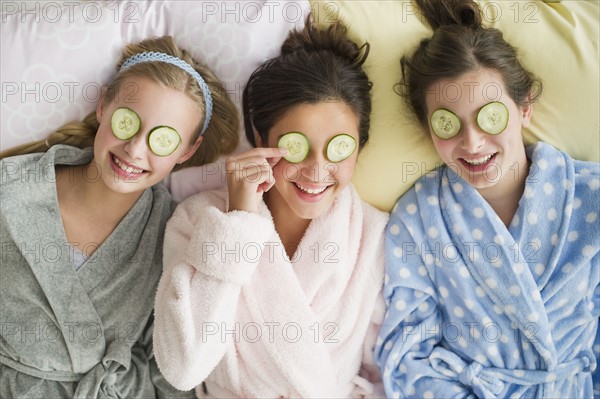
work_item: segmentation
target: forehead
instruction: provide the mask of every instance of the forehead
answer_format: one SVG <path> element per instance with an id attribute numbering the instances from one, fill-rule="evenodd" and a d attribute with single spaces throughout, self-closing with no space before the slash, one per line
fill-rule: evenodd
<path id="1" fill-rule="evenodd" d="M 122 105 L 157 106 L 167 104 L 171 101 L 185 102 L 186 101 L 194 102 L 188 95 L 181 91 L 166 86 L 151 79 L 140 76 L 125 76 L 120 82 L 119 80 L 115 97 L 112 102 Z"/>
<path id="2" fill-rule="evenodd" d="M 506 87 L 500 74 L 493 70 L 483 68 L 468 72 L 455 78 L 445 78 L 439 80 L 428 88 L 426 92 L 426 100 L 429 111 L 433 111 L 438 107 L 447 107 L 451 108 L 457 105 L 472 104 L 479 106 L 494 101 L 502 101 L 509 98 Z"/>
<path id="3" fill-rule="evenodd" d="M 282 135 L 288 132 L 294 131 L 303 132 L 311 141 L 325 140 L 335 135 L 342 133 L 348 134 L 358 139 L 359 116 L 344 102 L 339 100 L 332 100 L 313 104 L 309 104 L 305 103 L 296 105 L 287 110 L 277 121 L 271 129 L 269 133 L 269 140 L 276 140 Z"/>

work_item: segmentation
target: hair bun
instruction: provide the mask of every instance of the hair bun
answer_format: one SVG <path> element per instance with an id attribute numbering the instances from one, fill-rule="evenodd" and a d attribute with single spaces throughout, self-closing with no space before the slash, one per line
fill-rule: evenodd
<path id="1" fill-rule="evenodd" d="M 337 22 L 331 25 L 326 29 L 319 29 L 309 20 L 307 20 L 305 29 L 292 31 L 281 47 L 281 55 L 289 55 L 302 51 L 310 53 L 316 53 L 322 51 L 332 52 L 335 56 L 346 59 L 352 63 L 356 63 L 360 65 L 365 61 L 369 51 L 369 44 L 365 43 L 363 46 L 359 47 L 346 36 L 347 32 L 346 26 L 341 23 Z M 363 47 L 365 48 L 364 55 L 361 56 Z"/>
<path id="2" fill-rule="evenodd" d="M 477 28 L 482 25 L 482 14 L 478 4 L 471 0 L 415 0 L 416 3 L 427 21 L 434 30 L 443 25 L 460 25 L 468 27 Z"/>

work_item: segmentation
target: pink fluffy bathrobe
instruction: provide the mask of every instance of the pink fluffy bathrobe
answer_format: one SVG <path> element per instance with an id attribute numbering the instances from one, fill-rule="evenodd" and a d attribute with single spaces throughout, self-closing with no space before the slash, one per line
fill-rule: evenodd
<path id="1" fill-rule="evenodd" d="M 376 371 L 370 368 L 375 337 L 383 315 L 382 287 L 384 270 L 383 238 L 387 215 L 364 203 L 351 185 L 338 195 L 330 209 L 309 225 L 294 257 L 290 260 L 275 229 L 270 212 L 263 201 L 258 213 L 236 211 L 227 213 L 227 191 L 213 191 L 198 194 L 181 203 L 167 227 L 164 251 L 165 266 L 158 290 L 155 313 L 154 348 L 158 365 L 167 380 L 180 390 L 195 387 L 199 397 L 345 397 L 374 394 L 372 381 L 376 379 Z"/>

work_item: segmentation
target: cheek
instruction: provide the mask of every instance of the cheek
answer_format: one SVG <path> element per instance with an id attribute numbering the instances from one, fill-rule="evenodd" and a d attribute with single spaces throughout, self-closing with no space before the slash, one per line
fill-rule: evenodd
<path id="1" fill-rule="evenodd" d="M 356 162 L 356 157 L 355 159 L 346 161 L 340 163 L 334 164 L 329 164 L 326 172 L 330 179 L 334 180 L 339 185 L 343 187 L 348 184 L 351 180 L 355 168 Z"/>
<path id="2" fill-rule="evenodd" d="M 489 140 L 499 147 L 509 149 L 514 149 L 519 147 L 523 145 L 523 141 L 519 122 L 518 121 L 515 123 L 511 122 L 507 127 L 505 131 L 500 134 L 495 136 L 491 136 Z"/>
<path id="3" fill-rule="evenodd" d="M 162 157 L 151 155 L 149 158 L 149 162 L 151 165 L 154 173 L 159 173 L 164 174 L 165 177 L 174 167 L 178 158 L 170 156 L 166 157 Z"/>
<path id="4" fill-rule="evenodd" d="M 110 129 L 104 128 L 105 127 L 100 127 L 97 132 L 94 141 L 94 146 L 103 148 L 114 147 L 123 142 L 116 138 Z"/>
<path id="5" fill-rule="evenodd" d="M 514 143 L 518 145 L 523 145 L 522 126 L 521 121 L 517 120 L 515 120 L 513 124 L 509 125 L 510 131 L 506 133 L 511 134 L 506 138 L 509 140 Z"/>
<path id="6" fill-rule="evenodd" d="M 291 163 L 285 161 L 281 161 L 273 167 L 273 175 L 277 184 L 286 183 L 289 181 L 294 181 L 299 179 L 301 175 L 301 170 L 299 165 Z"/>
<path id="7" fill-rule="evenodd" d="M 448 140 L 444 140 L 437 138 L 433 137 L 432 140 L 436 151 L 442 160 L 446 162 L 446 160 L 450 158 L 453 150 L 455 146 L 452 139 Z"/>

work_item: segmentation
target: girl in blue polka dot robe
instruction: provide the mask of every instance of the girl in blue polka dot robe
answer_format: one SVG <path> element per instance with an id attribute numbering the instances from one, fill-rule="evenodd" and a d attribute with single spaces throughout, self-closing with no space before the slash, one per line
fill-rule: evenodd
<path id="1" fill-rule="evenodd" d="M 541 83 L 517 61 L 515 50 L 503 39 L 501 31 L 482 27 L 479 7 L 472 1 L 419 1 L 418 6 L 434 29 L 434 37 L 423 41 L 414 55 L 402 59 L 403 80 L 400 87 L 419 120 L 431 133 L 432 141 L 445 166 L 423 177 L 396 205 L 387 228 L 385 294 L 387 311 L 375 352 L 388 397 L 445 398 L 453 397 L 506 398 L 585 398 L 599 397 L 597 362 L 600 341 L 597 330 L 600 311 L 600 221 L 600 169 L 597 163 L 577 161 L 545 143 L 525 147 L 520 130 L 530 124 L 532 106 L 541 92 Z"/>

